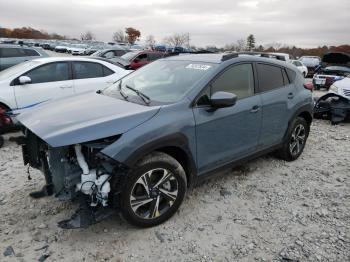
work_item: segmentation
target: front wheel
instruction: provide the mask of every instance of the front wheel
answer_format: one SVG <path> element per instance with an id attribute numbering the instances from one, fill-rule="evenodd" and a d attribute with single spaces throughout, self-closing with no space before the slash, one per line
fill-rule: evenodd
<path id="1" fill-rule="evenodd" d="M 171 217 L 177 211 L 183 200 L 186 192 L 187 186 L 185 171 L 178 161 L 172 157 L 164 153 L 159 152 L 155 152 L 142 159 L 128 175 L 126 184 L 121 194 L 121 214 L 131 224 L 142 227 L 151 227 L 162 223 Z"/>
<path id="2" fill-rule="evenodd" d="M 277 156 L 287 161 L 293 161 L 297 159 L 302 153 L 304 149 L 309 133 L 310 128 L 308 124 L 304 118 L 298 117 L 293 120 L 293 121 L 290 126 L 287 133 L 286 138 L 281 149 L 277 152 Z"/>

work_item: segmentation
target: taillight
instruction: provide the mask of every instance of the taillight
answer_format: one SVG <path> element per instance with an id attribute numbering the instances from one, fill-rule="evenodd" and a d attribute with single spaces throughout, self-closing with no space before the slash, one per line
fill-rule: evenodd
<path id="1" fill-rule="evenodd" d="M 312 82 L 307 82 L 309 83 L 306 83 L 303 85 L 305 89 L 307 89 L 311 91 L 312 93 L 314 89 L 314 86 Z"/>

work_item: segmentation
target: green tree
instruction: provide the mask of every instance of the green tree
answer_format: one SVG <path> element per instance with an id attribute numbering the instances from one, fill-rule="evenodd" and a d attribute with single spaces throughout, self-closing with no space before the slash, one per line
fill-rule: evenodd
<path id="1" fill-rule="evenodd" d="M 252 51 L 255 47 L 255 38 L 253 34 L 250 34 L 247 38 L 247 47 L 248 51 Z"/>

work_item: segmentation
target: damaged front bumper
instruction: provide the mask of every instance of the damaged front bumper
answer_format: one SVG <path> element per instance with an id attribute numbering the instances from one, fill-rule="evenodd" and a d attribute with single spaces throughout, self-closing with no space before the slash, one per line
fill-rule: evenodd
<path id="1" fill-rule="evenodd" d="M 125 175 L 127 168 L 122 164 L 104 155 L 100 152 L 103 148 L 117 140 L 119 136 L 112 137 L 75 145 L 59 147 L 51 147 L 28 129 L 24 129 L 24 137 L 18 140 L 22 146 L 23 158 L 24 164 L 40 170 L 44 174 L 46 182 L 46 187 L 51 189 L 53 194 L 61 200 L 73 200 L 77 199 L 81 202 L 79 208 L 71 218 L 60 222 L 58 225 L 64 228 L 73 228 L 86 227 L 97 222 L 113 213 L 118 207 L 118 203 L 119 193 L 123 185 Z"/>
<path id="2" fill-rule="evenodd" d="M 327 94 L 319 98 L 315 104 L 314 111 L 314 118 L 325 119 L 330 120 L 332 124 L 337 124 L 343 121 L 350 120 L 350 100 L 343 97 L 343 96 L 333 93 L 327 93 Z"/>

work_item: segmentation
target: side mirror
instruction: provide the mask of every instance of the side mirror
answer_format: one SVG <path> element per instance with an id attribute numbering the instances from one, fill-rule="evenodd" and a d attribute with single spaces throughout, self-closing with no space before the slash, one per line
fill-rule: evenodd
<path id="1" fill-rule="evenodd" d="M 229 92 L 218 91 L 213 94 L 210 99 L 212 107 L 217 108 L 231 107 L 231 106 L 235 105 L 236 101 L 237 101 L 237 97 L 236 95 Z"/>
<path id="2" fill-rule="evenodd" d="M 22 86 L 23 85 L 31 83 L 31 78 L 27 76 L 20 76 L 19 78 L 19 82 Z"/>

